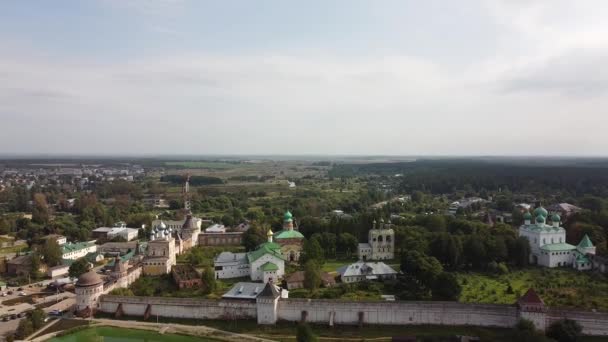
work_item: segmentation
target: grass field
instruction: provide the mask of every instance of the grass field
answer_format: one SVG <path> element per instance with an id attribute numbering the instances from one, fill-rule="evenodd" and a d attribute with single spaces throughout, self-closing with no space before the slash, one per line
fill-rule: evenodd
<path id="1" fill-rule="evenodd" d="M 534 288 L 543 299 L 548 306 L 555 306 L 574 307 L 588 309 L 608 310 L 608 282 L 606 276 L 580 272 L 568 269 L 531 268 L 517 271 L 502 275 L 493 275 L 474 273 L 460 273 L 458 277 L 463 289 L 460 299 L 461 302 L 466 302 L 512 304 L 530 288 Z"/>

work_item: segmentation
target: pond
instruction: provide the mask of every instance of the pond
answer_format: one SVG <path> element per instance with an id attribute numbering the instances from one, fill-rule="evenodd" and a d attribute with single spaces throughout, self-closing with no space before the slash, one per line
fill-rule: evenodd
<path id="1" fill-rule="evenodd" d="M 161 334 L 156 332 L 143 330 L 108 327 L 95 327 L 82 330 L 66 335 L 60 337 L 56 337 L 50 340 L 52 342 L 136 342 L 163 342 L 167 341 L 176 342 L 211 342 L 216 340 L 199 337 L 170 334 Z"/>

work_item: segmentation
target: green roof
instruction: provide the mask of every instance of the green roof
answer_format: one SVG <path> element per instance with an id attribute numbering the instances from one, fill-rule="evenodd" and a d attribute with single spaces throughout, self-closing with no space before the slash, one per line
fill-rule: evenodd
<path id="1" fill-rule="evenodd" d="M 527 220 L 531 220 L 532 218 L 532 214 L 530 212 L 526 212 L 523 216 L 523 218 Z"/>
<path id="2" fill-rule="evenodd" d="M 285 222 L 289 222 L 292 221 L 293 215 L 289 212 L 291 211 L 286 211 L 284 215 L 284 220 Z"/>
<path id="3" fill-rule="evenodd" d="M 277 234 L 275 238 L 278 239 L 288 239 L 292 238 L 297 239 L 304 239 L 304 237 L 300 232 L 293 230 L 285 230 L 278 233 Z"/>
<path id="4" fill-rule="evenodd" d="M 275 271 L 279 269 L 279 268 L 276 264 L 269 262 L 267 262 L 261 266 L 262 271 Z"/>
<path id="5" fill-rule="evenodd" d="M 78 251 L 83 249 L 94 245 L 93 243 L 83 242 L 80 242 L 76 243 L 67 243 L 63 245 L 62 246 L 62 252 L 63 254 L 71 252 Z"/>
<path id="6" fill-rule="evenodd" d="M 280 251 L 280 245 L 270 242 L 262 244 L 254 251 L 247 253 L 247 258 L 250 263 L 254 261 L 267 254 L 271 255 L 284 260 L 282 255 Z"/>
<path id="7" fill-rule="evenodd" d="M 561 221 L 561 217 L 557 214 L 553 214 L 551 218 L 552 222 L 559 222 Z"/>
<path id="8" fill-rule="evenodd" d="M 129 261 L 135 254 L 135 250 L 133 250 L 129 252 L 122 256 L 120 256 L 121 261 L 124 262 Z M 115 261 L 115 258 L 111 258 L 111 260 L 104 266 L 109 267 L 110 267 L 114 265 Z"/>
<path id="9" fill-rule="evenodd" d="M 581 241 L 578 245 L 578 247 L 585 248 L 590 248 L 594 247 L 590 239 L 586 233 Z"/>
<path id="10" fill-rule="evenodd" d="M 579 263 L 588 263 L 590 262 L 588 258 L 586 256 L 579 254 L 576 259 L 576 262 Z"/>
<path id="11" fill-rule="evenodd" d="M 567 243 L 555 243 L 553 244 L 548 244 L 541 246 L 541 249 L 548 251 L 564 251 L 575 250 L 576 248 L 577 247 Z"/>
<path id="12" fill-rule="evenodd" d="M 545 217 L 541 215 L 538 215 L 536 218 L 536 222 L 539 223 L 544 223 L 545 221 Z"/>

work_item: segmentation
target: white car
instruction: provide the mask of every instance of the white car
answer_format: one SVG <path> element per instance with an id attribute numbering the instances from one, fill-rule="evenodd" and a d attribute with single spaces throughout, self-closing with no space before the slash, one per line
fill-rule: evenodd
<path id="1" fill-rule="evenodd" d="M 22 291 L 23 292 L 19 292 L 19 296 L 26 296 L 27 294 L 26 293 Z"/>

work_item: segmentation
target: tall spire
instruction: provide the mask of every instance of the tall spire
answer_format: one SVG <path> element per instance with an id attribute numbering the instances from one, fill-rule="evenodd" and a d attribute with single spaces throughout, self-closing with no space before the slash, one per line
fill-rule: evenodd
<path id="1" fill-rule="evenodd" d="M 190 199 L 189 188 L 190 173 L 186 174 L 186 178 L 185 183 L 183 188 L 184 206 L 186 213 L 189 213 L 191 209 Z"/>

